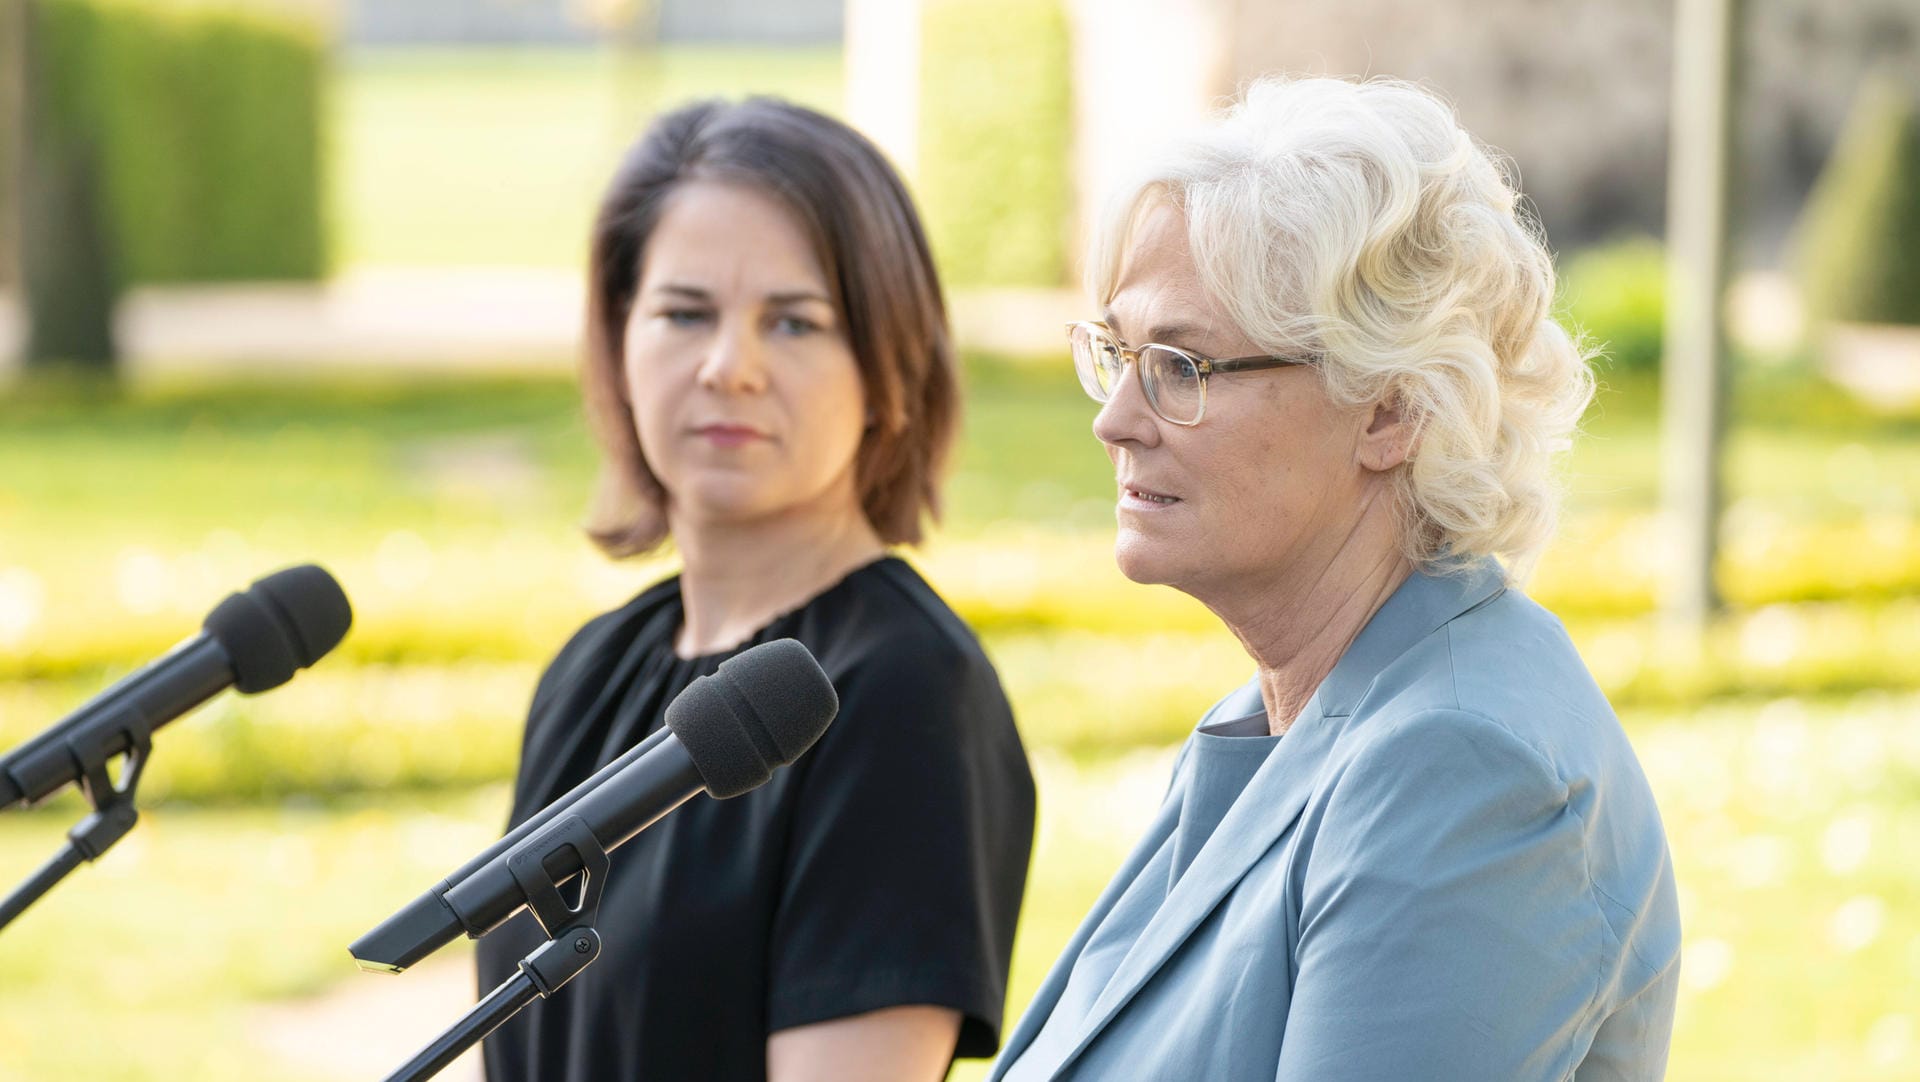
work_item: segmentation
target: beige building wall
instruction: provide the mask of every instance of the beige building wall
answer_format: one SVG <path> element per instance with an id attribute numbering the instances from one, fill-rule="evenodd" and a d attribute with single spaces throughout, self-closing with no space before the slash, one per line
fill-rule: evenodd
<path id="1" fill-rule="evenodd" d="M 1073 36 L 1075 128 L 1074 168 L 1080 225 L 1074 251 L 1076 266 L 1098 208 L 1118 177 L 1148 149 L 1167 138 L 1201 125 L 1227 98 L 1234 86 L 1232 38 L 1235 0 L 1065 0 Z"/>

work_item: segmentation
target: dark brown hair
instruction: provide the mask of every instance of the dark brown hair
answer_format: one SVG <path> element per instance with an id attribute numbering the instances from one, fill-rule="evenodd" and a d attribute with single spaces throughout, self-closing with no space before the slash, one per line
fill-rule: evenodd
<path id="1" fill-rule="evenodd" d="M 858 367 L 871 420 L 856 455 L 856 487 L 865 515 L 885 543 L 919 542 L 923 515 L 937 519 L 939 478 L 957 426 L 958 394 L 955 364 L 942 293 L 920 221 L 903 184 L 872 142 L 837 120 L 783 101 L 758 97 L 741 103 L 701 102 L 659 117 L 628 152 L 604 198 L 593 231 L 589 271 L 586 349 L 582 378 L 585 406 L 603 457 L 600 483 L 585 527 L 604 551 L 622 557 L 652 550 L 666 538 L 665 492 L 643 457 L 624 377 L 624 335 L 640 281 L 647 243 L 668 197 L 683 184 L 706 179 L 742 183 L 769 194 L 789 209 L 809 239 Z"/>

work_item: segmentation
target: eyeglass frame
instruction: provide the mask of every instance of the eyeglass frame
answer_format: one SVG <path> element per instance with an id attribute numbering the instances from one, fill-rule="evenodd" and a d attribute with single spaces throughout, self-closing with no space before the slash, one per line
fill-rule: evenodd
<path id="1" fill-rule="evenodd" d="M 1146 343 L 1129 349 L 1113 330 L 1102 321 L 1071 321 L 1066 325 L 1071 343 L 1074 332 L 1083 328 L 1111 340 L 1124 366 L 1131 363 L 1144 396 L 1155 415 L 1169 423 L 1184 427 L 1195 427 L 1204 419 L 1207 401 L 1207 384 L 1212 374 L 1264 370 L 1315 365 L 1322 358 L 1318 353 L 1305 357 L 1288 357 L 1260 355 L 1231 358 L 1207 358 L 1184 348 L 1158 343 Z M 1194 366 L 1199 378 L 1199 401 L 1193 421 L 1183 421 L 1168 417 L 1150 388 L 1138 362 L 1141 353 L 1149 349 L 1160 349 L 1179 355 Z M 1094 397 L 1095 402 L 1105 405 L 1113 397 L 1110 392 L 1105 399 Z"/>

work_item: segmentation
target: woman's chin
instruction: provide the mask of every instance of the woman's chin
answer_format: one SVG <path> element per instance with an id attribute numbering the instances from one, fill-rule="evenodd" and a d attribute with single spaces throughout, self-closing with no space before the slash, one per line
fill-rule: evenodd
<path id="1" fill-rule="evenodd" d="M 1135 583 L 1153 585 L 1175 585 L 1180 573 L 1173 563 L 1178 554 L 1169 552 L 1165 543 L 1123 528 L 1116 537 L 1114 555 L 1117 568 L 1126 577 Z"/>

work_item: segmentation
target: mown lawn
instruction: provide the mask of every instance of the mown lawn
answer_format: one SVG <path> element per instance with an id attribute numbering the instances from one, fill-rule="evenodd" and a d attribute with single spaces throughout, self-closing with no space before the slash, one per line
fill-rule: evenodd
<path id="1" fill-rule="evenodd" d="M 659 109 L 698 98 L 770 93 L 833 112 L 842 99 L 839 50 L 678 47 L 637 58 L 594 49 L 423 49 L 363 50 L 344 54 L 332 97 L 334 141 L 329 180 L 334 258 L 339 265 L 520 264 L 572 268 L 584 265 L 587 231 L 594 207 L 623 151 Z"/>

